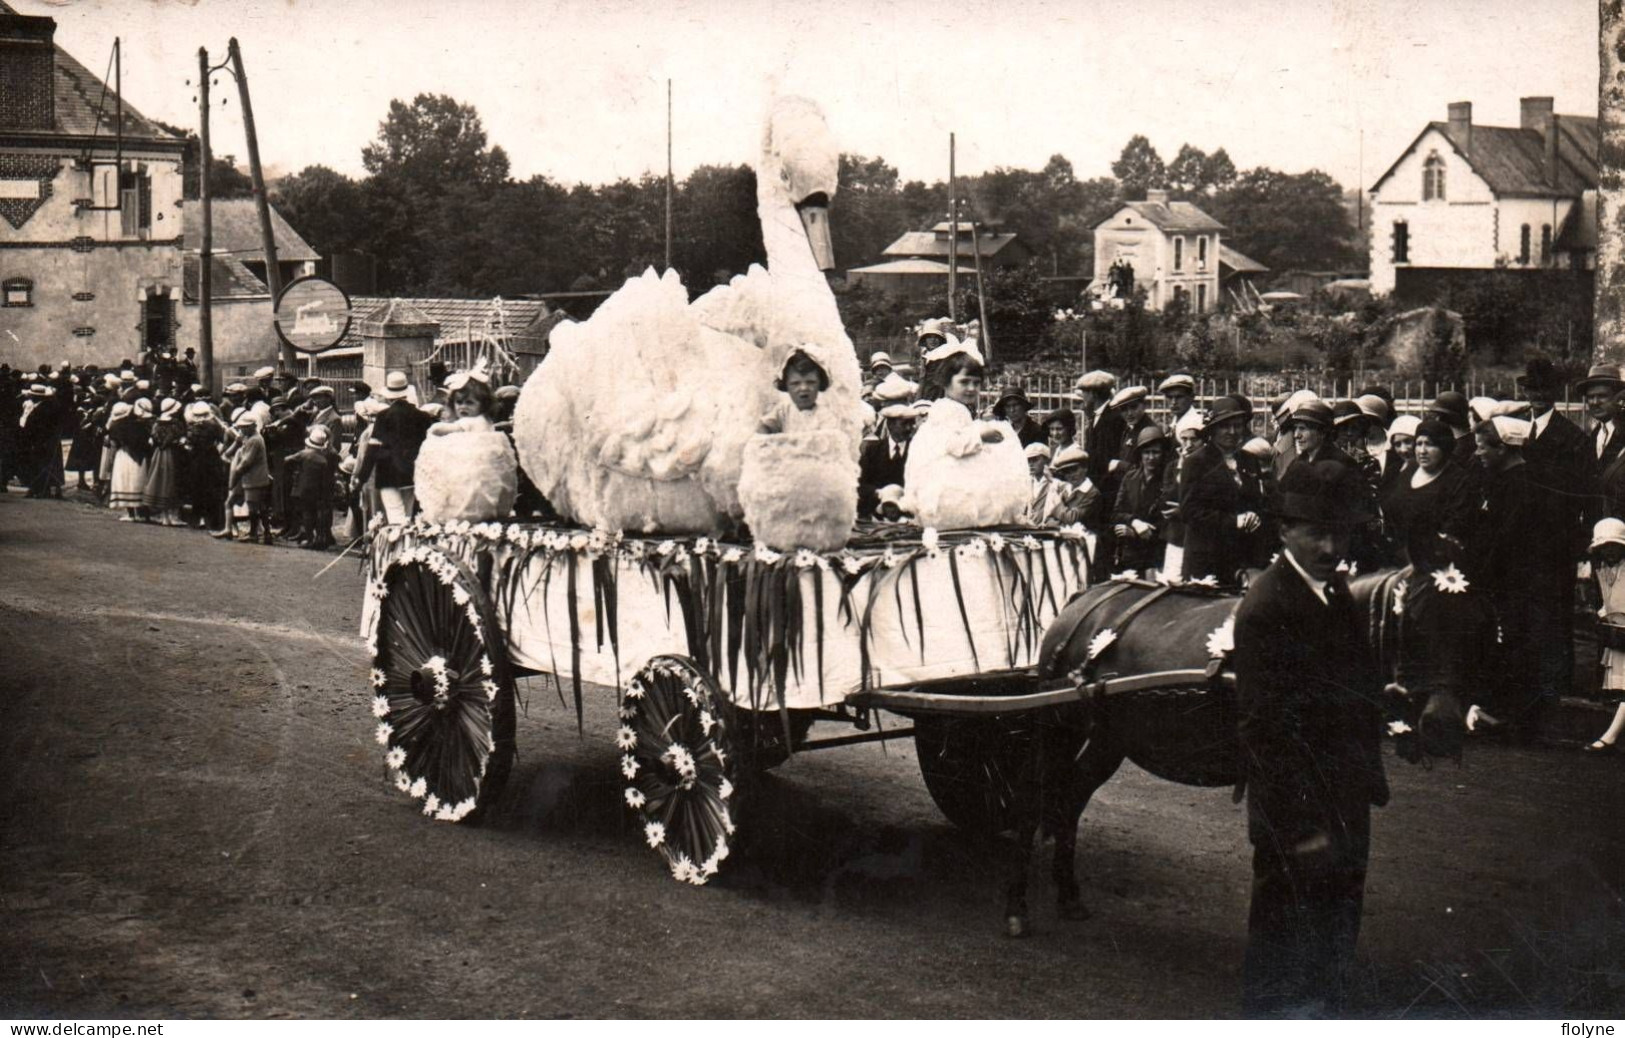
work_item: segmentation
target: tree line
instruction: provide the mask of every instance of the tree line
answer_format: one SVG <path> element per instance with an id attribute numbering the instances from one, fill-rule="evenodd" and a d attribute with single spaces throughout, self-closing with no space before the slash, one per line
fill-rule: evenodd
<path id="1" fill-rule="evenodd" d="M 380 291 L 400 295 L 481 297 L 614 288 L 626 277 L 664 261 L 665 180 L 651 173 L 598 185 L 564 185 L 543 175 L 515 179 L 505 150 L 489 140 L 476 108 L 444 95 L 420 94 L 410 101 L 393 100 L 375 138 L 361 149 L 365 176 L 355 178 L 316 164 L 281 179 L 272 189 L 272 201 L 314 249 L 325 256 L 352 250 L 376 257 Z M 1107 175 L 1080 178 L 1068 158 L 1056 153 L 1039 171 L 1004 167 L 959 180 L 963 214 L 1017 233 L 1034 250 L 1037 275 L 1092 274 L 1092 228 L 1121 204 L 1157 187 L 1194 202 L 1229 228 L 1227 242 L 1274 270 L 1343 268 L 1363 263 L 1342 186 L 1324 172 L 1287 173 L 1265 167 L 1238 170 L 1223 147 L 1209 154 L 1187 143 L 1166 163 L 1144 135 L 1128 141 Z M 700 292 L 763 260 L 752 168 L 742 165 L 702 165 L 673 186 L 673 264 L 692 291 Z M 950 195 L 946 181 L 904 180 L 884 157 L 844 154 L 830 216 L 837 261 L 843 269 L 878 262 L 885 247 L 905 231 L 923 229 L 946 218 Z M 227 157 L 211 169 L 211 189 L 220 198 L 245 193 L 246 181 Z"/>

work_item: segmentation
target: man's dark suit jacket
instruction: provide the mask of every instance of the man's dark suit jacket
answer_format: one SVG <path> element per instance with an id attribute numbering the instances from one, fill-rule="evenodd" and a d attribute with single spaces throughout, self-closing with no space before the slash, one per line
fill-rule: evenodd
<path id="1" fill-rule="evenodd" d="M 1238 570 L 1262 562 L 1260 547 L 1269 536 L 1263 485 L 1257 461 L 1248 455 L 1238 452 L 1236 474 L 1229 471 L 1221 451 L 1212 444 L 1206 444 L 1185 458 L 1180 475 L 1180 515 L 1185 525 L 1182 573 L 1186 578 L 1217 577 L 1221 583 L 1233 583 Z M 1248 511 L 1257 513 L 1264 522 L 1258 531 L 1246 535 L 1237 528 L 1237 516 Z"/>
<path id="2" fill-rule="evenodd" d="M 1281 557 L 1250 585 L 1236 614 L 1234 665 L 1237 684 L 1238 731 L 1248 803 L 1249 837 L 1256 846 L 1273 846 L 1285 851 L 1318 832 L 1338 843 L 1346 821 L 1371 806 L 1386 804 L 1389 794 L 1381 753 L 1383 715 L 1379 699 L 1384 683 L 1366 639 L 1367 624 L 1345 589 L 1328 605 L 1322 603 L 1281 550 Z"/>
<path id="3" fill-rule="evenodd" d="M 364 482 L 368 474 L 377 471 L 377 486 L 390 488 L 411 487 L 414 482 L 415 461 L 433 419 L 426 413 L 403 399 L 393 402 L 376 418 L 370 436 L 378 444 L 368 450 L 362 470 L 356 473 L 357 482 Z"/>
<path id="4" fill-rule="evenodd" d="M 890 485 L 903 485 L 909 444 L 904 443 L 898 456 L 893 458 L 891 454 L 893 443 L 888 437 L 883 436 L 865 441 L 860 451 L 859 510 L 862 516 L 872 515 L 877 504 L 877 493 L 880 488 Z"/>

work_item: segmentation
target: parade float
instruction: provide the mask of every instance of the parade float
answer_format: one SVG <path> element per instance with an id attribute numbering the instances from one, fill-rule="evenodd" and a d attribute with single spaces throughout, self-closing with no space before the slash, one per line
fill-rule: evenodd
<path id="1" fill-rule="evenodd" d="M 558 524 L 425 517 L 372 531 L 362 634 L 369 649 L 374 733 L 395 785 L 435 820 L 466 821 L 490 806 L 514 759 L 517 678 L 544 674 L 568 691 L 581 725 L 586 684 L 619 690 L 617 744 L 626 804 L 676 879 L 701 884 L 717 872 L 735 828 L 735 797 L 756 772 L 800 751 L 917 734 L 883 716 L 1003 715 L 1080 697 L 1078 681 L 1039 681 L 1039 649 L 1046 627 L 1089 582 L 1089 540 L 1081 528 L 1039 530 L 1011 524 L 1028 496 L 1025 464 L 1014 442 L 975 458 L 972 438 L 920 477 L 916 492 L 998 525 L 953 530 L 908 524 L 855 525 L 860 371 L 823 273 L 830 264 L 827 212 L 839 156 L 816 105 L 786 98 L 771 109 L 756 184 L 768 262 L 690 302 L 675 272 L 632 278 L 586 321 L 557 326 L 549 355 L 520 392 L 513 432 L 520 465 L 564 520 Z M 760 431 L 783 385 L 787 362 L 800 352 L 823 371 L 818 427 Z M 947 761 L 922 727 L 919 757 L 928 788 L 952 818 L 965 794 L 963 761 Z M 483 479 L 480 465 L 431 467 L 430 481 Z M 845 737 L 807 738 L 814 720 L 856 727 Z M 472 495 L 420 484 L 420 497 L 461 504 Z M 985 478 L 1005 458 L 1015 479 Z"/>

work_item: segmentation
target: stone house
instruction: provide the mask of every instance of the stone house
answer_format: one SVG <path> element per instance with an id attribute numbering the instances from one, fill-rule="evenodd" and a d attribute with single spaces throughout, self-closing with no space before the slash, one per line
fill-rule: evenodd
<path id="1" fill-rule="evenodd" d="M 1221 243 L 1226 227 L 1189 201 L 1171 201 L 1166 190 L 1150 189 L 1144 201 L 1129 201 L 1094 227 L 1094 283 L 1103 294 L 1111 283 L 1113 266 L 1122 261 L 1132 267 L 1135 287 L 1145 289 L 1147 308 L 1159 311 L 1177 297 L 1184 297 L 1193 312 L 1208 312 L 1221 303 L 1221 267 L 1228 262 L 1232 275 L 1250 280 L 1268 269 Z"/>

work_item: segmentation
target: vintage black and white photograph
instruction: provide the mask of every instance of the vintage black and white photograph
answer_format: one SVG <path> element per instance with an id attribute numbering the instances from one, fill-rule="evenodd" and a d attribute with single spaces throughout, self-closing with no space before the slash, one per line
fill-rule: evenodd
<path id="1" fill-rule="evenodd" d="M 743 0 L 0 0 L 0 1016 L 20 1025 L 82 1021 L 608 1019 L 1564 1020 L 1587 1028 L 1625 1013 L 1625 14 L 1618 0 L 1017 0 L 748 3 Z"/>

